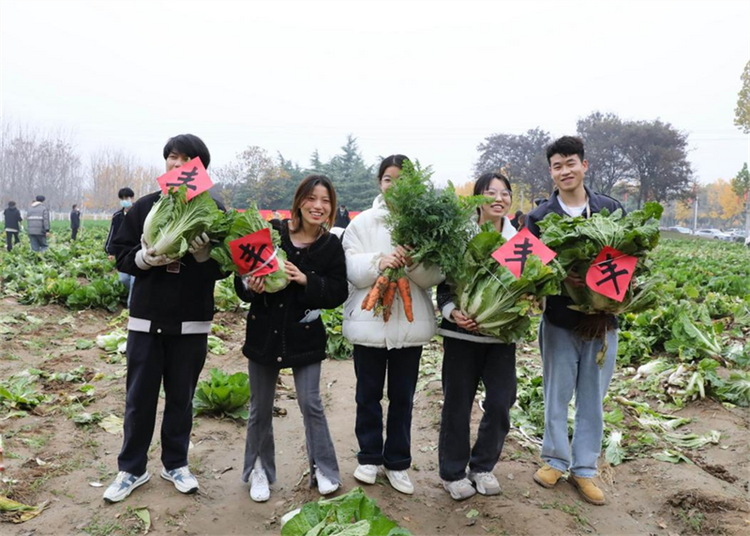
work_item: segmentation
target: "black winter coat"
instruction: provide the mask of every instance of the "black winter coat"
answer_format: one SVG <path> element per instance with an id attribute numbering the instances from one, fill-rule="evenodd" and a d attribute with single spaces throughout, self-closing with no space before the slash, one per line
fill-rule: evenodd
<path id="1" fill-rule="evenodd" d="M 272 225 L 281 233 L 281 246 L 290 261 L 298 267 L 307 277 L 307 285 L 303 286 L 292 281 L 284 290 L 274 293 L 256 294 L 246 289 L 239 277 L 235 277 L 235 288 L 241 300 L 252 303 L 247 319 L 246 339 L 243 348 L 243 354 L 254 362 L 278 368 L 298 367 L 321 361 L 326 357 L 326 333 L 321 317 L 307 323 L 300 322 L 310 310 L 336 308 L 346 300 L 348 293 L 345 255 L 339 239 L 328 232 L 307 248 L 296 248 L 290 240 L 287 222 L 272 221 Z"/>

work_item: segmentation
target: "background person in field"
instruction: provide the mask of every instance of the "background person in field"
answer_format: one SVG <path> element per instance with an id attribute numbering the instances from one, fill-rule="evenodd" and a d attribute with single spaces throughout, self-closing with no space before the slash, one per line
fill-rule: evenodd
<path id="1" fill-rule="evenodd" d="M 71 240 L 75 242 L 81 223 L 81 215 L 80 211 L 74 203 L 71 212 L 69 216 L 71 232 Z"/>
<path id="2" fill-rule="evenodd" d="M 210 258 L 209 240 L 205 233 L 191 243 L 188 254 L 177 260 L 154 255 L 154 250 L 143 239 L 144 220 L 162 193 L 158 191 L 140 198 L 127 213 L 110 246 L 116 257 L 118 270 L 135 276 L 128 326 L 127 355 L 127 386 L 123 445 L 118 458 L 119 474 L 103 495 L 106 502 L 121 501 L 150 478 L 147 468 L 148 454 L 154 430 L 157 406 L 162 379 L 166 398 L 161 430 L 161 444 L 162 478 L 171 481 L 180 493 L 192 493 L 198 490 L 199 483 L 188 468 L 188 450 L 192 425 L 192 402 L 196 385 L 207 355 L 207 336 L 210 331 L 214 310 L 213 296 L 215 281 L 226 277 L 215 260 Z M 171 138 L 163 149 L 167 172 L 180 167 L 195 157 L 199 157 L 207 169 L 210 163 L 210 153 L 201 139 L 189 133 Z"/>
<path id="3" fill-rule="evenodd" d="M 436 267 L 427 269 L 413 262 L 405 245 L 393 245 L 385 220 L 388 210 L 382 194 L 374 200 L 372 208 L 360 213 L 348 226 L 343 240 L 350 290 L 345 306 L 342 334 L 354 344 L 354 365 L 357 378 L 356 395 L 357 410 L 355 430 L 359 444 L 358 466 L 354 473 L 355 478 L 363 483 L 375 484 L 379 466 L 384 466 L 386 476 L 393 487 L 402 493 L 413 494 L 414 488 L 407 471 L 411 465 L 411 427 L 413 402 L 423 345 L 428 343 L 436 331 L 434 309 L 429 290 L 444 279 Z M 360 306 L 381 272 L 389 268 L 404 268 L 410 283 L 414 320 L 409 322 L 400 303 L 394 304 L 389 322 Z M 393 155 L 383 160 L 377 173 L 381 191 L 385 192 L 398 177 L 407 156 Z M 388 403 L 385 443 L 383 437 L 383 415 L 381 404 L 387 374 L 388 380 Z"/>
<path id="4" fill-rule="evenodd" d="M 510 428 L 510 409 L 516 398 L 515 344 L 505 344 L 496 339 L 478 333 L 476 322 L 455 306 L 449 285 L 443 281 L 438 287 L 438 303 L 443 319 L 438 332 L 444 337 L 444 355 L 442 369 L 442 381 L 444 398 L 438 447 L 440 476 L 444 487 L 455 501 L 466 499 L 478 492 L 483 495 L 495 495 L 501 493 L 500 485 L 492 472 L 502 452 L 505 438 Z M 477 208 L 479 226 L 490 221 L 507 241 L 518 233 L 506 215 L 512 203 L 512 192 L 509 180 L 500 173 L 486 173 L 475 182 L 473 194 L 493 197 L 495 201 Z M 480 379 L 485 387 L 484 412 L 473 448 L 470 439 L 471 413 Z"/>
<path id="5" fill-rule="evenodd" d="M 299 185 L 294 196 L 291 220 L 272 220 L 272 224 L 281 234 L 281 247 L 287 255 L 285 266 L 290 284 L 281 291 L 266 294 L 263 277 L 244 276 L 235 278 L 235 288 L 241 300 L 253 303 L 247 317 L 247 332 L 243 352 L 247 358 L 251 395 L 244 463 L 243 480 L 250 483 L 250 497 L 259 503 L 270 498 L 270 484 L 277 480 L 272 422 L 274 397 L 280 368 L 292 367 L 298 403 L 303 416 L 311 483 L 315 481 L 322 496 L 332 493 L 340 487 L 340 475 L 334 447 L 320 396 L 321 361 L 326 357 L 326 332 L 320 316 L 320 309 L 334 309 L 343 303 L 347 296 L 346 263 L 343 250 L 338 238 L 326 231 L 333 223 L 336 204 L 336 193 L 330 180 L 322 175 L 309 175 Z"/>
<path id="6" fill-rule="evenodd" d="M 115 260 L 114 253 L 112 246 L 112 240 L 122 224 L 127 213 L 133 205 L 135 195 L 132 189 L 128 187 L 123 187 L 118 192 L 119 203 L 121 208 L 113 214 L 111 221 L 110 228 L 104 247 L 105 250 L 108 255 L 109 260 Z M 135 276 L 124 272 L 118 271 L 118 276 L 120 281 L 128 290 L 128 295 L 127 306 L 130 307 L 132 292 Z"/>
<path id="7" fill-rule="evenodd" d="M 33 251 L 38 252 L 42 252 L 48 249 L 47 237 L 49 236 L 50 228 L 49 210 L 44 203 L 45 199 L 44 195 L 37 195 L 31 206 L 27 212 L 27 221 L 30 244 Z"/>
<path id="8" fill-rule="evenodd" d="M 542 458 L 545 463 L 534 475 L 534 480 L 543 487 L 552 488 L 566 470 L 572 472 L 569 479 L 587 502 L 600 505 L 605 503 L 604 493 L 592 482 L 597 473 L 597 460 L 601 451 L 603 428 L 603 402 L 614 370 L 618 340 L 616 316 L 608 315 L 606 337 L 608 346 L 603 367 L 596 364 L 596 356 L 603 346 L 601 337 L 591 340 L 580 333 L 588 315 L 567 308 L 573 301 L 566 296 L 548 296 L 539 332 L 539 342 L 542 356 L 545 420 Z M 547 148 L 550 175 L 557 189 L 551 197 L 527 215 L 526 226 L 535 236 L 540 237 L 538 223 L 548 214 L 553 212 L 562 216 L 587 218 L 605 208 L 611 213 L 623 206 L 613 198 L 593 192 L 585 186 L 584 179 L 589 163 L 584 157 L 584 145 L 580 138 L 567 136 L 559 139 Z M 575 392 L 576 410 L 572 447 L 569 443 L 567 422 L 568 405 Z M 566 280 L 576 286 L 586 285 L 581 278 L 571 273 Z"/>
<path id="9" fill-rule="evenodd" d="M 23 220 L 22 216 L 14 201 L 9 201 L 7 207 L 4 211 L 4 222 L 6 234 L 6 246 L 8 252 L 12 251 L 13 244 L 20 244 L 20 239 L 19 237 L 21 229 L 21 224 Z"/>

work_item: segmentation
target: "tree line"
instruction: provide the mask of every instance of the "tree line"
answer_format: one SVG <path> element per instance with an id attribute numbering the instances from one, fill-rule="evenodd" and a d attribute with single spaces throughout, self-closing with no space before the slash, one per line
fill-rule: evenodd
<path id="1" fill-rule="evenodd" d="M 690 197 L 693 185 L 693 172 L 688 159 L 688 136 L 671 125 L 660 120 L 646 121 L 626 121 L 611 113 L 594 112 L 577 122 L 576 134 L 583 139 L 589 167 L 586 176 L 587 184 L 594 190 L 607 195 L 630 198 L 637 207 L 650 200 L 662 202 Z M 552 189 L 545 149 L 554 140 L 549 133 L 538 127 L 521 134 L 494 133 L 478 145 L 479 157 L 475 167 L 476 176 L 488 171 L 502 170 L 528 201 L 529 208 L 533 199 L 548 197 Z"/>

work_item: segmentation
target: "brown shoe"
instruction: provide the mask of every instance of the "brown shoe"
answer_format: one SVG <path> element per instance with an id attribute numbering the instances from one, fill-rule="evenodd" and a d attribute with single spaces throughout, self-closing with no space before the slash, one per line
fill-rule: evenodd
<path id="1" fill-rule="evenodd" d="M 605 505 L 605 498 L 603 492 L 594 483 L 592 478 L 577 477 L 571 474 L 568 480 L 579 492 L 582 497 L 588 502 L 594 505 Z"/>
<path id="2" fill-rule="evenodd" d="M 543 487 L 548 489 L 554 487 L 562 475 L 564 473 L 554 468 L 546 464 L 538 470 L 533 476 L 534 481 Z"/>

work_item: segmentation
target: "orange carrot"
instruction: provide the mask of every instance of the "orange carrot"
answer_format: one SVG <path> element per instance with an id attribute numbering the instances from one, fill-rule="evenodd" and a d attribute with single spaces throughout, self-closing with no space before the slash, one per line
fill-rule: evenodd
<path id="1" fill-rule="evenodd" d="M 411 294 L 409 281 L 407 277 L 404 276 L 399 278 L 397 282 L 398 290 L 403 302 L 404 310 L 406 317 L 409 322 L 413 322 L 414 318 L 413 313 L 413 304 Z"/>
<path id="2" fill-rule="evenodd" d="M 387 288 L 383 295 L 382 303 L 383 307 L 388 307 L 392 304 L 395 297 L 396 292 L 397 288 L 397 282 L 394 280 L 390 280 Z"/>
<path id="3" fill-rule="evenodd" d="M 365 310 L 371 311 L 376 305 L 378 301 L 387 288 L 389 279 L 385 276 L 381 274 L 376 281 L 371 291 L 369 292 L 367 301 L 365 305 Z"/>
<path id="4" fill-rule="evenodd" d="M 383 309 L 383 320 L 387 323 L 390 317 L 392 312 L 392 308 L 397 288 L 397 281 L 391 280 L 389 284 L 387 289 L 383 295 L 382 303 Z"/>

